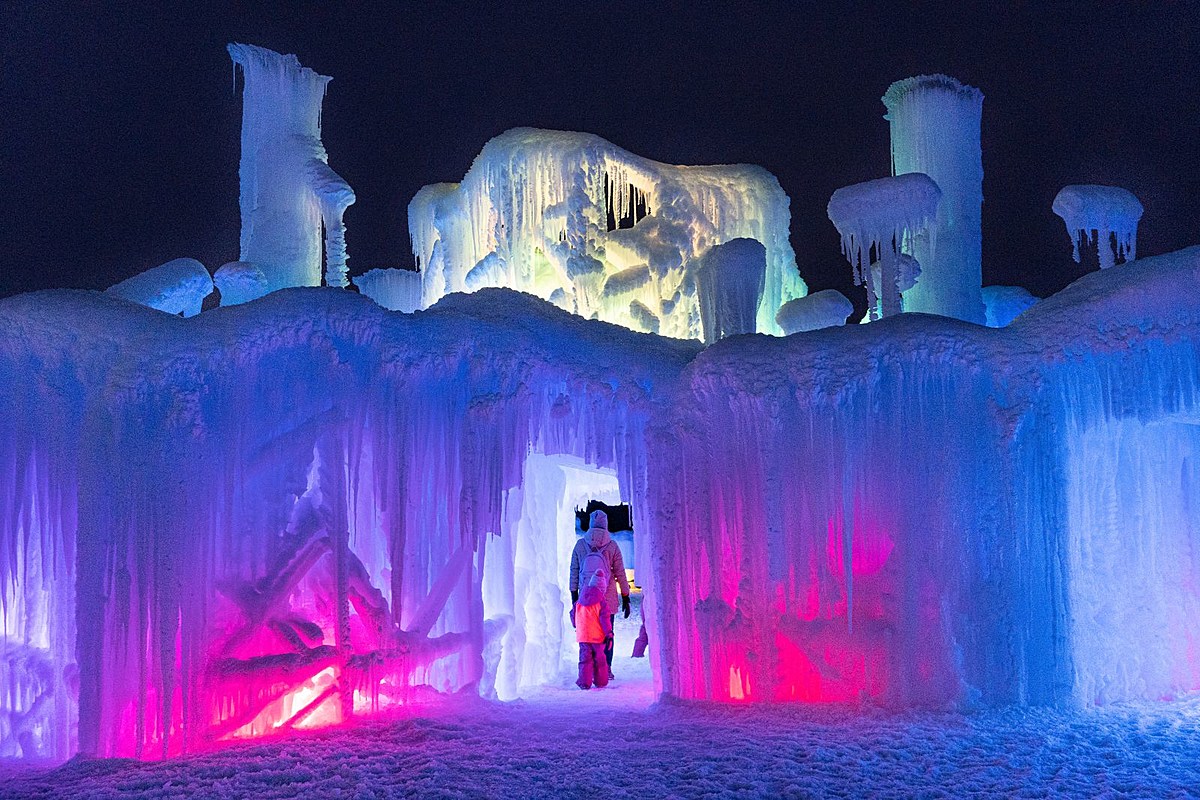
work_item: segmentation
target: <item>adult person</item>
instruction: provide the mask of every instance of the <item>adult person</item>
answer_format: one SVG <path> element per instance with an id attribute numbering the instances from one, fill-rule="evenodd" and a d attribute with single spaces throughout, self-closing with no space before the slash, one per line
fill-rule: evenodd
<path id="1" fill-rule="evenodd" d="M 608 575 L 603 614 L 608 614 L 610 623 L 615 621 L 618 599 L 617 586 L 620 585 L 620 606 L 624 619 L 630 617 L 630 589 L 620 549 L 609 533 L 607 514 L 602 510 L 598 509 L 590 513 L 588 531 L 577 541 L 571 556 L 569 585 L 573 607 L 579 600 L 581 564 L 591 555 L 598 554 L 602 563 L 607 566 Z M 614 640 L 610 637 L 605 644 L 605 657 L 611 678 L 614 647 Z"/>

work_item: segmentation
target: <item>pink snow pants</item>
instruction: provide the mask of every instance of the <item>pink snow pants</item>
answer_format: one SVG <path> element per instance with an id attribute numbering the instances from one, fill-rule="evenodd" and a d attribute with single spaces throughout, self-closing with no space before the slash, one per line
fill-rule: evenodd
<path id="1" fill-rule="evenodd" d="M 577 684 L 581 689 L 589 689 L 594 684 L 599 688 L 605 687 L 609 681 L 609 673 L 608 666 L 605 656 L 605 643 L 593 643 L 579 642 L 579 668 Z"/>

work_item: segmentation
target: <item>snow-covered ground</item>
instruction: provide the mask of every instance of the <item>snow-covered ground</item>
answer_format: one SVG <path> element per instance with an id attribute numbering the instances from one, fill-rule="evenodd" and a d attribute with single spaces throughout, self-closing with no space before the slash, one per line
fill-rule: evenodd
<path id="1" fill-rule="evenodd" d="M 358 726 L 239 746 L 215 753 L 156 763 L 117 760 L 75 761 L 55 770 L 0 766 L 0 796 L 7 798 L 319 798 L 476 797 L 499 798 L 558 797 L 958 797 L 970 796 L 1200 797 L 1200 696 L 1171 704 L 1120 706 L 1085 712 L 1015 709 L 977 713 L 894 713 L 796 705 L 763 707 L 653 703 L 648 661 L 627 658 L 633 629 L 629 623 L 618 628 L 617 681 L 607 689 L 584 692 L 569 684 L 547 687 L 507 705 L 463 697 Z"/>

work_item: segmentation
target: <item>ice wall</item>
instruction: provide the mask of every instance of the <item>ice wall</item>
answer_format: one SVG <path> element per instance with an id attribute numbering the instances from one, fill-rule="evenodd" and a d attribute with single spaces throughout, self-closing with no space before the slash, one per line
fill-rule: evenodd
<path id="1" fill-rule="evenodd" d="M 240 201 L 242 219 L 240 260 L 258 265 L 267 277 L 269 291 L 287 287 L 320 285 L 322 280 L 322 252 L 324 248 L 324 278 L 327 285 L 345 287 L 347 268 L 343 211 L 356 199 L 350 186 L 328 166 L 328 157 L 321 140 L 321 108 L 329 78 L 299 65 L 298 58 L 251 45 L 232 43 L 226 46 L 236 69 L 240 65 L 244 74 L 240 175 L 241 188 Z"/>
<path id="2" fill-rule="evenodd" d="M 893 82 L 883 97 L 891 132 L 892 171 L 895 176 L 919 171 L 932 177 L 944 195 L 928 238 L 916 237 L 905 251 L 916 257 L 922 268 L 923 279 L 904 295 L 906 310 L 938 314 L 983 324 L 984 310 L 979 294 L 982 283 L 981 262 L 981 216 L 983 175 L 980 132 L 983 95 L 977 88 L 966 86 L 946 75 L 924 75 Z"/>
<path id="3" fill-rule="evenodd" d="M 492 289 L 451 296 L 420 314 L 391 314 L 354 293 L 298 288 L 184 320 L 91 292 L 51 292 L 0 299 L 0 468 L 0 593 L 4 612 L 0 753 L 65 757 L 74 752 L 155 757 L 350 719 L 438 692 L 471 691 L 504 697 L 547 677 L 562 590 L 566 492 L 548 484 L 537 458 L 585 474 L 632 504 L 657 688 L 678 698 L 964 707 L 979 703 L 1090 703 L 1167 697 L 1200 688 L 1195 462 L 1200 401 L 1200 247 L 1091 274 L 997 330 L 920 314 L 781 338 L 738 336 L 705 348 L 570 315 L 525 294 Z"/>
<path id="4" fill-rule="evenodd" d="M 1063 219 L 1073 243 L 1073 259 L 1080 262 L 1080 248 L 1089 244 L 1096 246 L 1101 270 L 1115 265 L 1117 256 L 1123 260 L 1136 259 L 1136 236 L 1138 223 L 1143 213 L 1143 206 L 1131 192 L 1119 187 L 1096 185 L 1069 185 L 1060 190 L 1052 204 L 1053 212 Z"/>
<path id="5" fill-rule="evenodd" d="M 759 332 L 780 333 L 774 317 L 781 304 L 805 293 L 788 237 L 789 202 L 773 175 L 755 166 L 678 167 L 643 159 L 590 134 L 524 129 L 512 129 L 488 142 L 460 184 L 437 184 L 421 189 L 409 205 L 409 223 L 415 257 L 422 272 L 425 306 L 449 292 L 469 291 L 486 286 L 502 286 L 532 293 L 585 317 L 595 317 L 636 329 L 681 338 L 702 338 L 695 274 L 701 258 L 710 247 L 738 238 L 756 238 L 766 248 L 766 281 L 756 314 Z"/>

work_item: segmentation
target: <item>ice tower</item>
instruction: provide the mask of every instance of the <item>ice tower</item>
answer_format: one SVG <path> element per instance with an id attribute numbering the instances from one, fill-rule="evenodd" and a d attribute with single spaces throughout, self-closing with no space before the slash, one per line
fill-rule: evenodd
<path id="1" fill-rule="evenodd" d="M 909 78 L 893 83 L 882 98 L 890 124 L 893 175 L 920 171 L 930 176 L 942 190 L 943 197 L 935 221 L 925 236 L 915 237 L 907 251 L 921 264 L 922 275 L 917 285 L 904 293 L 904 310 L 940 314 L 982 324 L 986 318 L 981 296 L 981 215 L 983 175 L 980 134 L 983 93 L 948 76 L 938 74 Z"/>
<path id="2" fill-rule="evenodd" d="M 346 286 L 347 259 L 342 214 L 356 200 L 351 186 L 329 167 L 327 154 L 321 140 L 321 105 L 330 78 L 300 65 L 295 55 L 283 55 L 261 47 L 232 43 L 226 47 L 235 65 L 243 67 L 244 83 L 240 174 L 241 239 L 239 260 L 257 265 L 266 277 L 268 291 L 287 287 L 320 285 L 322 276 L 322 229 L 325 233 L 325 282 L 332 286 Z"/>

